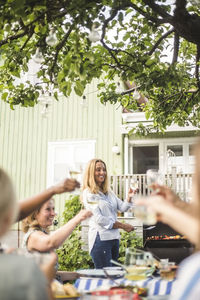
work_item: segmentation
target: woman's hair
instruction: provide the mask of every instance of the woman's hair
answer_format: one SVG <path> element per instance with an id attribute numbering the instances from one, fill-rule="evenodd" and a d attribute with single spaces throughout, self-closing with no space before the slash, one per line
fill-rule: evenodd
<path id="1" fill-rule="evenodd" d="M 16 198 L 14 188 L 11 180 L 7 173 L 1 168 L 0 169 L 0 221 L 2 221 L 4 216 L 10 211 L 12 215 L 13 221 L 15 220 L 17 213 L 17 209 Z"/>
<path id="2" fill-rule="evenodd" d="M 23 232 L 27 233 L 29 229 L 37 230 L 41 230 L 41 227 L 36 218 L 36 217 L 40 210 L 46 202 L 42 205 L 36 210 L 27 217 L 22 221 L 22 228 Z M 52 198 L 47 201 L 53 200 L 54 202 L 54 199 Z M 49 231 L 47 230 L 46 230 L 47 232 Z"/>
<path id="3" fill-rule="evenodd" d="M 101 191 L 104 193 L 107 193 L 109 188 L 108 187 L 108 180 L 106 164 L 100 159 L 93 159 L 89 161 L 84 174 L 83 181 L 83 185 L 82 190 L 86 189 L 87 188 L 89 189 L 91 193 L 98 193 L 100 189 L 95 180 L 95 172 L 96 164 L 99 162 L 103 163 L 105 167 L 106 171 L 106 174 L 104 182 L 103 182 Z"/>
<path id="4" fill-rule="evenodd" d="M 40 208 L 36 210 L 27 217 L 22 221 L 22 228 L 23 232 L 27 233 L 29 229 L 38 229 L 39 231 L 40 227 L 40 226 L 36 218 L 36 216 L 39 212 L 41 207 Z"/>

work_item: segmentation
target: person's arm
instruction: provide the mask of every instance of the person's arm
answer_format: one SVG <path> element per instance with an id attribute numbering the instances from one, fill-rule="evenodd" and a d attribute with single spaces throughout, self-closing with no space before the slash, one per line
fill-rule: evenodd
<path id="1" fill-rule="evenodd" d="M 126 231 L 126 232 L 130 232 L 134 230 L 134 226 L 130 225 L 132 224 L 122 223 L 118 221 L 116 221 L 113 225 L 113 229 L 122 229 Z"/>
<path id="2" fill-rule="evenodd" d="M 133 197 L 134 199 L 134 195 L 137 193 L 138 189 L 133 190 L 133 189 L 130 188 L 128 192 L 127 199 L 124 201 L 123 201 L 120 199 L 112 192 L 112 196 L 116 198 L 117 204 L 117 208 L 120 212 L 124 212 L 128 210 L 128 209 L 132 207 L 132 202 L 131 204 Z"/>
<path id="3" fill-rule="evenodd" d="M 29 215 L 35 210 L 39 208 L 42 204 L 49 200 L 52 197 L 57 194 L 60 194 L 66 192 L 70 192 L 74 190 L 75 188 L 80 186 L 80 185 L 76 180 L 72 179 L 65 179 L 59 183 L 45 190 L 39 194 L 29 198 L 21 202 L 19 202 L 19 213 L 16 221 L 20 221 L 25 218 Z"/>
<path id="4" fill-rule="evenodd" d="M 29 251 L 35 250 L 38 251 L 43 252 L 47 252 L 57 248 L 62 245 L 62 244 L 68 237 L 79 223 L 92 215 L 91 211 L 87 211 L 86 209 L 82 210 L 73 218 L 63 226 L 58 229 L 52 233 L 53 234 L 48 235 L 40 231 L 34 231 L 30 236 L 27 243 L 27 247 Z"/>
<path id="5" fill-rule="evenodd" d="M 106 229 L 122 229 L 128 232 L 133 231 L 134 229 L 133 225 L 122 223 L 117 221 L 111 216 L 107 206 L 103 200 L 100 205 L 102 209 L 100 209 L 99 205 L 94 209 L 92 210 L 94 219 L 97 224 Z M 110 197 L 114 197 L 117 202 L 117 207 L 121 206 L 121 210 L 122 209 L 124 208 L 124 212 L 127 208 L 129 208 L 132 206 L 128 203 L 123 201 L 116 197 L 114 193 L 112 192 Z M 85 190 L 83 193 L 83 200 L 86 207 L 87 207 L 87 200 L 91 198 L 93 199 L 97 198 L 98 200 L 99 198 L 98 194 L 92 194 L 89 192 Z"/>

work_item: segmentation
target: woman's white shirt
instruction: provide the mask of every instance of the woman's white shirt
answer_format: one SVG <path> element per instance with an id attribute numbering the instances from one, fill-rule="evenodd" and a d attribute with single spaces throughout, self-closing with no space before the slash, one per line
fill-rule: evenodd
<path id="1" fill-rule="evenodd" d="M 119 229 L 113 229 L 113 225 L 117 220 L 117 211 L 126 212 L 131 206 L 131 204 L 125 201 L 120 200 L 115 194 L 111 191 L 106 194 L 99 192 L 98 194 L 94 194 L 89 191 L 89 189 L 85 189 L 83 192 L 83 201 L 85 208 L 92 211 L 93 215 L 89 220 L 89 233 L 88 238 L 89 248 L 89 252 L 91 252 L 96 238 L 97 232 L 98 232 L 101 240 L 108 240 L 119 239 L 120 237 Z M 97 201 L 98 204 L 92 205 L 88 202 Z"/>

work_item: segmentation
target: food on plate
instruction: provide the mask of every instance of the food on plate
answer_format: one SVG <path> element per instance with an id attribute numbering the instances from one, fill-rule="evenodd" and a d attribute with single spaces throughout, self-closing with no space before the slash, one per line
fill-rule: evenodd
<path id="1" fill-rule="evenodd" d="M 121 286 L 111 288 L 111 290 L 116 289 L 116 290 L 119 289 L 123 289 L 128 290 L 135 294 L 139 295 L 137 296 L 146 297 L 148 294 L 148 290 L 147 288 L 143 288 L 138 286 L 129 286 L 119 285 Z"/>
<path id="2" fill-rule="evenodd" d="M 69 283 L 67 283 L 63 285 L 64 289 L 64 290 L 67 296 L 68 295 L 74 297 L 79 296 L 79 295 L 75 287 L 71 284 Z"/>
<path id="3" fill-rule="evenodd" d="M 137 294 L 133 294 L 132 300 L 142 300 L 142 298 Z"/>
<path id="4" fill-rule="evenodd" d="M 174 236 L 162 235 L 160 236 L 153 236 L 147 237 L 147 240 L 179 240 L 186 239 L 186 236 L 176 235 Z"/>
<path id="5" fill-rule="evenodd" d="M 53 295 L 65 295 L 65 291 L 63 286 L 59 281 L 55 280 L 51 283 L 51 289 L 53 293 Z"/>
<path id="6" fill-rule="evenodd" d="M 54 296 L 65 296 L 78 297 L 79 295 L 79 294 L 76 289 L 73 285 L 69 283 L 65 284 L 64 285 L 59 282 L 60 281 L 54 280 L 51 285 L 51 288 Z"/>

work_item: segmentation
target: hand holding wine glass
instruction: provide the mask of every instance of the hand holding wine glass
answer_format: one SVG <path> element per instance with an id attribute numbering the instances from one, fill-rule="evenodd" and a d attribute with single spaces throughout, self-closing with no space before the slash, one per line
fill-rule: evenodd
<path id="1" fill-rule="evenodd" d="M 161 173 L 156 169 L 148 169 L 146 173 L 147 182 L 147 186 L 152 190 L 152 186 L 157 184 L 159 185 L 163 185 L 164 183 L 164 179 Z M 156 193 L 156 190 L 155 191 Z"/>
<path id="2" fill-rule="evenodd" d="M 134 195 L 136 195 L 138 193 L 139 189 L 139 185 L 138 181 L 131 179 L 130 186 L 128 193 L 127 201 L 129 202 L 133 202 L 132 201 L 134 197 Z"/>
<path id="3" fill-rule="evenodd" d="M 81 180 L 81 172 L 80 168 L 78 169 L 79 168 L 75 168 L 75 166 L 71 166 L 69 169 L 69 175 L 71 180 L 75 180 L 74 181 L 76 184 L 75 190 L 71 193 L 78 194 L 80 194 L 80 185 L 79 181 Z"/>

